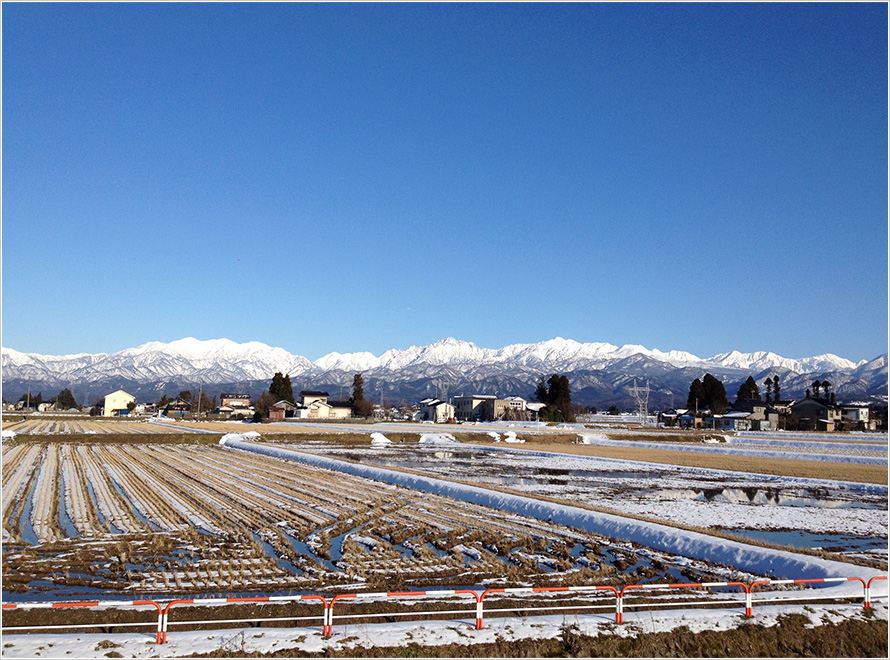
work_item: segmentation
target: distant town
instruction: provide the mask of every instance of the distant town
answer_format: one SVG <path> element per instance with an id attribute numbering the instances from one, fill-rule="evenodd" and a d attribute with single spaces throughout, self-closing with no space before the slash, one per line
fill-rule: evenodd
<path id="1" fill-rule="evenodd" d="M 728 400 L 722 382 L 708 374 L 691 384 L 686 407 L 651 412 L 643 406 L 633 411 L 623 411 L 614 405 L 603 411 L 573 403 L 566 378 L 555 373 L 545 382 L 543 376 L 532 400 L 519 395 L 462 394 L 446 398 L 428 397 L 410 404 L 392 405 L 371 402 L 364 398 L 362 376 L 355 374 L 352 397 L 334 399 L 324 390 L 302 390 L 294 397 L 289 376 L 276 373 L 268 391 L 255 398 L 244 392 L 224 392 L 210 397 L 203 391 L 184 390 L 171 399 L 164 395 L 156 402 L 144 402 L 122 389 L 111 392 L 87 407 L 77 404 L 67 388 L 46 402 L 40 392 L 32 398 L 30 392 L 14 403 L 4 404 L 6 412 L 89 412 L 91 416 L 114 417 L 162 417 L 185 420 L 230 420 L 250 422 L 280 422 L 288 420 L 334 421 L 350 419 L 427 422 L 437 424 L 454 424 L 497 421 L 562 422 L 616 418 L 646 426 L 733 431 L 885 432 L 887 428 L 887 406 L 863 401 L 838 402 L 829 381 L 814 381 L 801 399 L 782 398 L 778 375 L 765 381 L 765 396 L 751 376 L 739 389 L 734 400 Z"/>

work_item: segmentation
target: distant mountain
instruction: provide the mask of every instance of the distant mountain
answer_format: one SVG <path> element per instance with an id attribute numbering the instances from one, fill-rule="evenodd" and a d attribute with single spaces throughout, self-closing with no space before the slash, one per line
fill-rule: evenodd
<path id="1" fill-rule="evenodd" d="M 450 337 L 428 345 L 389 350 L 378 356 L 368 352 L 330 353 L 314 361 L 259 342 L 236 343 L 227 339 L 201 340 L 186 338 L 168 343 L 154 342 L 112 353 L 45 356 L 2 348 L 2 375 L 5 400 L 16 400 L 30 383 L 33 392 L 41 391 L 46 399 L 67 386 L 79 401 L 92 399 L 120 386 L 145 401 L 201 384 L 208 390 L 246 389 L 254 394 L 264 391 L 275 372 L 289 373 L 295 388 L 328 388 L 333 395 L 349 396 L 353 374 L 363 373 L 366 396 L 413 402 L 427 395 L 451 396 L 462 393 L 515 394 L 529 397 L 541 376 L 556 372 L 568 375 L 576 401 L 599 406 L 630 406 L 629 388 L 635 380 L 650 383 L 652 407 L 684 405 L 690 381 L 708 372 L 724 381 L 730 397 L 750 374 L 760 383 L 771 375 L 780 375 L 784 396 L 800 396 L 813 380 L 829 378 L 840 398 L 887 397 L 887 354 L 857 363 L 830 354 L 792 360 L 769 352 L 742 353 L 734 351 L 703 359 L 684 351 L 665 352 L 636 345 L 617 346 L 606 343 L 582 343 L 560 337 L 534 344 L 514 344 L 498 349 L 482 348 Z"/>

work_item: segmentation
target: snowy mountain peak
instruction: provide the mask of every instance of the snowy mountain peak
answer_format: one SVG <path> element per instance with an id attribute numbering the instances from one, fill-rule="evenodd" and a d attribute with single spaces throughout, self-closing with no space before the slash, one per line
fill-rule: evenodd
<path id="1" fill-rule="evenodd" d="M 757 373 L 773 369 L 798 373 L 852 372 L 858 368 L 864 373 L 886 371 L 886 354 L 868 362 L 857 363 L 829 354 L 800 359 L 788 359 L 767 351 L 744 353 L 734 350 L 704 360 L 688 352 L 674 350 L 667 352 L 632 344 L 619 347 L 608 343 L 582 343 L 560 337 L 532 344 L 512 344 L 499 349 L 482 348 L 471 342 L 448 337 L 427 345 L 388 350 L 378 357 L 368 352 L 343 353 L 331 352 L 312 363 L 306 358 L 257 341 L 238 343 L 225 338 L 205 340 L 187 337 L 167 343 L 154 341 L 113 353 L 49 356 L 24 353 L 10 349 L 2 348 L 3 380 L 30 379 L 58 382 L 95 382 L 112 377 L 146 383 L 176 379 L 204 383 L 229 383 L 269 379 L 276 372 L 288 373 L 293 378 L 305 374 L 307 378 L 317 378 L 328 372 L 363 372 L 377 370 L 393 373 L 403 369 L 420 370 L 454 368 L 467 372 L 480 369 L 493 369 L 500 373 L 543 373 L 599 370 L 629 360 L 637 370 L 647 363 L 646 358 L 662 363 L 657 369 L 688 367 L 726 371 Z"/>

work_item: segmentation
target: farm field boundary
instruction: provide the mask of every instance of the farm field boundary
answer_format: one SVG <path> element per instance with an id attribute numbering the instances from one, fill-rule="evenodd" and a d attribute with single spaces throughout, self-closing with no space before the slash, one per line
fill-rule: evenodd
<path id="1" fill-rule="evenodd" d="M 424 433 L 447 432 L 463 444 L 469 443 L 479 449 L 521 452 L 545 452 L 610 459 L 628 460 L 738 472 L 865 483 L 888 484 L 887 458 L 883 458 L 878 464 L 844 462 L 843 457 L 826 456 L 825 460 L 809 460 L 800 458 L 776 456 L 746 455 L 735 452 L 724 454 L 705 451 L 685 451 L 679 444 L 659 444 L 655 437 L 651 444 L 640 441 L 619 442 L 618 446 L 576 443 L 581 436 L 592 432 L 588 429 L 567 433 L 562 429 L 548 433 L 539 429 L 497 428 L 501 431 L 511 430 L 522 436 L 528 433 L 522 446 L 503 447 L 496 444 L 482 428 L 444 427 L 420 429 L 395 429 L 388 425 L 360 427 L 279 422 L 271 426 L 290 427 L 296 433 L 317 433 L 316 439 L 341 440 L 339 434 L 350 435 L 350 441 L 355 442 L 355 434 L 369 435 L 377 430 L 392 438 L 394 432 L 402 438 L 419 437 Z M 701 441 L 689 438 L 685 444 L 694 444 Z M 851 449 L 855 449 L 858 443 L 851 443 Z"/>

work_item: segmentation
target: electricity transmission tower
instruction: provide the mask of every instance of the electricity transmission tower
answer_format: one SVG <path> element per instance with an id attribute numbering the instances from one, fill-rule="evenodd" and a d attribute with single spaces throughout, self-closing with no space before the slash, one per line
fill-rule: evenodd
<path id="1" fill-rule="evenodd" d="M 648 410 L 649 386 L 648 381 L 646 382 L 645 387 L 637 386 L 635 378 L 634 380 L 634 384 L 630 391 L 633 395 L 637 404 L 637 413 L 642 426 L 648 425 Z"/>

